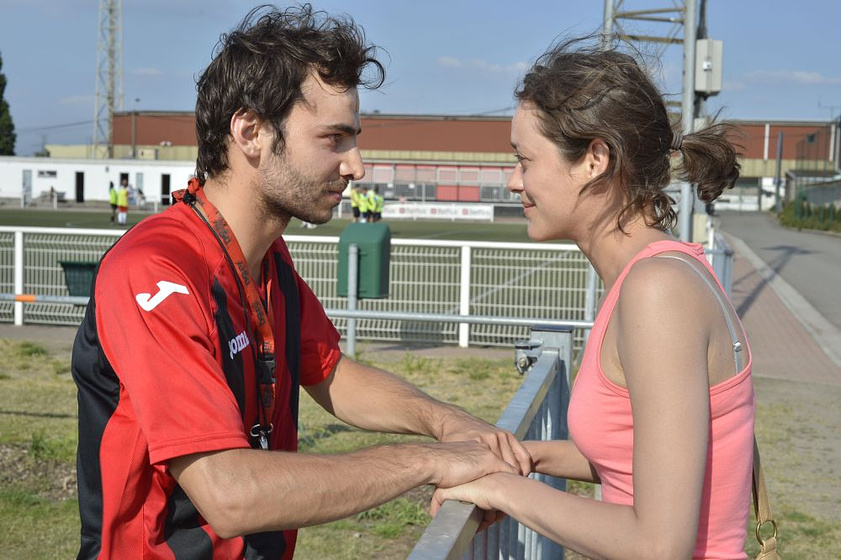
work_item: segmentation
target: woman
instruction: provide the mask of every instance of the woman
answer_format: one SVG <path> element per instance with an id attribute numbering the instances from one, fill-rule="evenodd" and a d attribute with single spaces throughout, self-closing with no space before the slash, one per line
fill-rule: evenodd
<path id="1" fill-rule="evenodd" d="M 685 136 L 673 131 L 662 97 L 633 58 L 617 51 L 583 47 L 572 40 L 544 54 L 526 76 L 516 94 L 519 104 L 512 122 L 511 139 L 518 162 L 507 188 L 521 196 L 530 236 L 534 241 L 572 239 L 593 265 L 605 284 L 605 292 L 572 392 L 569 410 L 570 441 L 527 442 L 537 472 L 602 484 L 603 502 L 567 494 L 527 478 L 498 473 L 456 488 L 438 490 L 433 500 L 433 512 L 447 499 L 470 501 L 484 509 L 502 511 L 565 546 L 593 558 L 742 558 L 749 511 L 755 402 L 750 373 L 750 353 L 740 322 L 703 256 L 701 246 L 678 242 L 670 232 L 675 222 L 672 201 L 664 191 L 672 173 L 698 186 L 699 199 L 710 202 L 739 177 L 735 150 L 727 139 L 728 126 L 719 124 Z"/>

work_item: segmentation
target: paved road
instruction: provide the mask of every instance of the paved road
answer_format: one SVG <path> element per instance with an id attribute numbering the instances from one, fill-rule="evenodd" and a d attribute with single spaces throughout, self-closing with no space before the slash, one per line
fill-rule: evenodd
<path id="1" fill-rule="evenodd" d="M 816 309 L 830 323 L 841 330 L 841 236 L 810 232 L 800 232 L 784 228 L 768 213 L 724 211 L 721 215 L 720 230 L 739 238 L 758 256 Z"/>

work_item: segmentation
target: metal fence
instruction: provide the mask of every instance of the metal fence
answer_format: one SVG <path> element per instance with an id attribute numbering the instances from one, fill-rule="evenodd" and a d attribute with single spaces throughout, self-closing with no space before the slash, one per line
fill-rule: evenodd
<path id="1" fill-rule="evenodd" d="M 705 253 L 717 277 L 721 283 L 729 298 L 732 293 L 732 276 L 733 250 L 722 235 L 714 230 L 711 230 L 709 244 L 705 249 Z"/>
<path id="2" fill-rule="evenodd" d="M 385 299 L 366 299 L 359 302 L 357 309 L 369 313 L 369 318 L 357 320 L 357 335 L 360 340 L 489 345 L 507 346 L 528 335 L 528 326 L 507 324 L 475 324 L 385 319 L 384 312 L 496 316 L 531 319 L 535 321 L 563 318 L 574 321 L 591 321 L 601 286 L 584 255 L 572 244 L 499 243 L 393 239 L 391 243 L 390 296 Z M 60 261 L 95 262 L 123 232 L 103 230 L 0 227 L 0 293 L 48 296 L 70 296 Z M 337 296 L 338 237 L 285 236 L 297 268 L 327 309 L 347 309 L 347 298 Z M 0 300 L 0 322 L 78 325 L 84 314 L 84 306 L 37 301 L 25 304 Z M 333 322 L 344 335 L 346 318 L 336 317 Z M 576 349 L 582 344 L 583 331 L 576 332 Z"/>
<path id="3" fill-rule="evenodd" d="M 566 419 L 570 387 L 569 368 L 572 358 L 573 337 L 571 327 L 548 328 L 536 326 L 531 330 L 531 340 L 515 347 L 515 364 L 526 376 L 521 386 L 498 421 L 497 426 L 512 432 L 520 439 L 543 440 L 558 440 L 568 438 Z M 491 560 L 547 560 L 563 559 L 564 551 L 560 546 L 509 517 L 480 534 L 475 534 L 481 515 L 478 508 L 470 504 L 448 501 L 443 506 L 421 537 L 408 558 L 412 560 Z M 565 480 L 533 473 L 532 477 L 560 490 L 565 490 Z"/>

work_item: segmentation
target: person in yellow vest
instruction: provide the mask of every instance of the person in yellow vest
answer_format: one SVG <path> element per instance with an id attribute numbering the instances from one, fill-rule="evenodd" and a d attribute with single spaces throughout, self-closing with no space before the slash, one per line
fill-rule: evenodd
<path id="1" fill-rule="evenodd" d="M 362 192 L 359 196 L 357 203 L 360 214 L 359 222 L 364 223 L 370 220 L 370 199 L 368 195 L 368 187 L 363 187 Z"/>
<path id="2" fill-rule="evenodd" d="M 382 213 L 384 206 L 384 199 L 383 195 L 379 194 L 377 186 L 373 187 L 373 222 L 379 222 L 382 218 Z"/>
<path id="3" fill-rule="evenodd" d="M 124 226 L 127 224 L 128 201 L 128 180 L 123 178 L 116 194 L 117 212 L 118 224 Z"/>
<path id="4" fill-rule="evenodd" d="M 367 211 L 365 215 L 367 222 L 374 222 L 374 215 L 376 204 L 376 191 L 377 187 L 372 187 L 366 190 L 365 195 L 367 202 Z"/>
<path id="5" fill-rule="evenodd" d="M 360 219 L 359 198 L 362 196 L 359 188 L 360 187 L 353 185 L 350 191 L 350 198 L 352 210 L 352 216 L 353 214 L 352 222 L 358 222 Z"/>
<path id="6" fill-rule="evenodd" d="M 111 208 L 110 224 L 114 224 L 116 222 L 117 204 L 117 192 L 114 186 L 113 180 L 111 181 L 109 187 L 109 201 Z"/>

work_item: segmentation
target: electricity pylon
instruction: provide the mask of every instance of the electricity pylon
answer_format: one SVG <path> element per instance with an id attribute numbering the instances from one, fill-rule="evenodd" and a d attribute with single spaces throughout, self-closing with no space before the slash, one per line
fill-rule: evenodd
<path id="1" fill-rule="evenodd" d="M 687 134 L 693 132 L 696 109 L 695 79 L 696 40 L 699 34 L 697 8 L 697 0 L 670 0 L 670 7 L 636 10 L 622 10 L 624 0 L 605 0 L 603 31 L 603 42 L 609 43 L 617 39 L 638 42 L 656 43 L 665 47 L 672 44 L 682 44 L 684 56 L 681 111 L 682 118 L 681 123 L 682 133 Z M 693 194 L 691 185 L 683 182 L 680 186 L 681 192 L 679 218 L 678 222 L 681 239 L 687 241 L 692 239 Z M 641 35 L 625 33 L 620 20 L 632 20 L 671 24 L 671 29 L 668 35 Z M 702 21 L 701 33 L 706 36 L 706 24 Z"/>
<path id="2" fill-rule="evenodd" d="M 113 118 L 115 110 L 123 110 L 124 99 L 123 86 L 123 50 L 122 27 L 122 0 L 100 0 L 98 12 L 97 71 L 95 98 L 95 105 L 93 147 L 93 157 L 98 158 L 104 156 L 111 159 L 114 155 L 113 132 Z"/>

